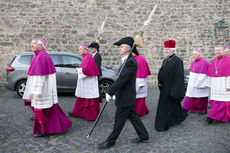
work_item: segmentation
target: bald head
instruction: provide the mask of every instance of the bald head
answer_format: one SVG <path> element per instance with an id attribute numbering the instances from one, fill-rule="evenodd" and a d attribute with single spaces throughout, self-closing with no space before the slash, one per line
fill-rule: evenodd
<path id="1" fill-rule="evenodd" d="M 229 56 L 230 56 L 230 46 L 229 46 L 227 47 L 226 47 L 224 51 L 224 55 Z"/>
<path id="2" fill-rule="evenodd" d="M 215 49 L 215 53 L 216 57 L 220 57 L 223 56 L 224 52 L 224 47 L 221 45 L 216 45 Z"/>
<path id="3" fill-rule="evenodd" d="M 196 51 L 193 51 L 192 54 L 193 59 L 196 60 L 200 59 L 201 55 L 201 53 Z"/>

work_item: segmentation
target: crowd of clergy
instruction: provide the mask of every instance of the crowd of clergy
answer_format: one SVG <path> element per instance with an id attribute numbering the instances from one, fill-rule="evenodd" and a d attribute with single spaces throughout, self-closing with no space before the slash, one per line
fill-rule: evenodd
<path id="1" fill-rule="evenodd" d="M 191 65 L 187 90 L 184 89 L 184 65 L 182 59 L 176 55 L 176 41 L 167 39 L 164 43 L 164 54 L 165 56 L 158 74 L 158 85 L 160 92 L 155 121 L 155 127 L 157 131 L 166 131 L 171 127 L 184 121 L 188 115 L 188 112 L 196 112 L 200 114 L 207 114 L 207 123 L 211 124 L 214 122 L 228 122 L 230 118 L 230 47 L 225 48 L 221 45 L 216 45 L 214 49 L 215 58 L 209 62 L 202 57 L 202 51 L 197 49 L 192 52 L 193 61 Z M 112 98 L 115 101 L 116 109 L 114 125 L 112 132 L 105 141 L 98 144 L 98 149 L 106 149 L 114 146 L 118 137 L 124 126 L 127 119 L 129 119 L 137 133 L 138 137 L 132 140 L 133 143 L 142 143 L 148 141 L 149 135 L 140 117 L 146 114 L 150 111 L 146 104 L 147 90 L 147 79 L 151 72 L 145 58 L 139 54 L 132 37 L 124 37 L 113 44 L 119 46 L 119 52 L 121 56 L 121 65 L 118 71 L 118 78 L 107 91 L 106 96 L 106 101 L 110 103 Z M 23 98 L 25 106 L 29 106 L 34 113 L 34 122 L 33 135 L 36 137 L 46 136 L 55 133 L 60 133 L 67 130 L 72 127 L 72 123 L 58 104 L 56 81 L 56 70 L 52 60 L 49 55 L 45 50 L 46 44 L 44 40 L 39 38 L 31 41 L 31 50 L 35 53 L 28 71 L 28 77 Z M 81 44 L 79 48 L 79 54 L 83 57 L 80 67 L 76 69 L 78 77 L 75 95 L 76 99 L 75 104 L 72 111 L 67 113 L 71 117 L 80 117 L 92 121 L 96 120 L 100 111 L 100 105 L 102 98 L 100 97 L 99 78 L 102 74 L 101 69 L 101 56 L 99 52 L 99 44 L 94 42 L 89 45 Z"/>

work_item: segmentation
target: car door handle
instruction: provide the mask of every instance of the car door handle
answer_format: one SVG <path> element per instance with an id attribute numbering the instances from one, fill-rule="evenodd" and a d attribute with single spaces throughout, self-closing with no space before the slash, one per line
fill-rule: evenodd
<path id="1" fill-rule="evenodd" d="M 69 72 L 65 72 L 65 74 L 72 74 Z"/>

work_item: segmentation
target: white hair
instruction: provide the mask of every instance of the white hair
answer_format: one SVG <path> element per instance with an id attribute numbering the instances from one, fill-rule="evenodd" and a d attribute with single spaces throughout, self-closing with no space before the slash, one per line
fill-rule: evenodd
<path id="1" fill-rule="evenodd" d="M 89 51 L 89 48 L 86 47 L 81 45 L 81 47 L 82 47 L 87 51 Z"/>
<path id="2" fill-rule="evenodd" d="M 128 45 L 127 44 L 123 44 L 125 47 L 130 49 L 132 48 Z"/>
<path id="3" fill-rule="evenodd" d="M 45 45 L 41 42 L 42 41 L 38 39 L 37 42 L 37 43 L 42 45 L 42 49 L 45 49 Z"/>
<path id="4" fill-rule="evenodd" d="M 216 45 L 215 48 L 219 48 L 218 47 L 222 48 L 222 50 L 224 50 L 224 46 L 222 45 Z"/>
<path id="5" fill-rule="evenodd" d="M 176 50 L 176 48 L 171 48 L 169 49 L 175 52 Z"/>

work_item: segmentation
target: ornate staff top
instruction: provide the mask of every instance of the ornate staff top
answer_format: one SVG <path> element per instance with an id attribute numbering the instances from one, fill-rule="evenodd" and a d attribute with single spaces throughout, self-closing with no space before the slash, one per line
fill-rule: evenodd
<path id="1" fill-rule="evenodd" d="M 148 17 L 146 21 L 145 19 L 143 26 L 142 25 L 140 34 L 138 34 L 136 35 L 134 41 L 136 42 L 134 42 L 137 47 L 143 48 L 144 47 L 143 44 L 142 39 L 144 27 L 148 25 L 152 19 L 152 17 L 157 7 L 157 5 L 155 5 Z"/>
<path id="2" fill-rule="evenodd" d="M 97 43 L 99 44 L 100 38 L 100 36 L 105 32 L 103 31 L 105 22 L 104 20 L 101 25 L 100 29 L 98 29 L 98 36 L 96 42 Z"/>

